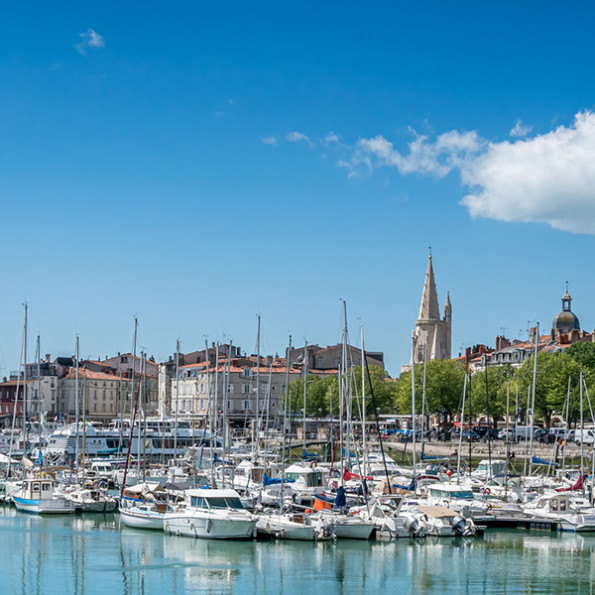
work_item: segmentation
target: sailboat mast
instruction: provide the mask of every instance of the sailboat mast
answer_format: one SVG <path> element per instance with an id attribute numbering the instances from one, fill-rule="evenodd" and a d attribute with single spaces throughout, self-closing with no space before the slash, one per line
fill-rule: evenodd
<path id="1" fill-rule="evenodd" d="M 84 486 L 85 478 L 85 453 L 86 431 L 86 395 L 87 379 L 87 375 L 85 372 L 85 379 L 83 384 L 82 403 L 83 423 L 82 446 L 82 456 L 81 460 L 82 478 L 82 482 Z"/>
<path id="2" fill-rule="evenodd" d="M 260 421 L 259 417 L 260 413 L 259 409 L 260 403 L 260 331 L 261 319 L 260 315 L 257 315 L 258 324 L 257 327 L 257 351 L 256 374 L 256 393 L 255 404 L 256 408 L 255 415 L 255 420 L 253 423 L 252 433 L 253 437 L 252 444 L 252 452 L 254 457 L 258 444 Z"/>
<path id="3" fill-rule="evenodd" d="M 491 444 L 492 442 L 490 438 L 490 416 L 489 401 L 488 378 L 487 353 L 483 353 L 484 369 L 485 379 L 486 401 L 486 406 L 487 430 L 488 456 L 489 466 L 488 479 L 491 480 L 492 478 L 492 463 Z"/>
<path id="4" fill-rule="evenodd" d="M 23 363 L 24 361 L 23 376 L 23 455 L 27 455 L 28 447 L 27 438 L 28 434 L 27 429 L 27 417 L 28 413 L 27 409 L 27 350 L 28 318 L 28 305 L 26 302 L 24 305 L 25 310 L 24 333 L 24 356 Z"/>
<path id="5" fill-rule="evenodd" d="M 292 346 L 292 338 L 290 334 L 286 357 L 285 389 L 283 425 L 282 436 L 282 446 L 280 462 L 281 464 L 281 487 L 279 503 L 280 511 L 283 511 L 284 487 L 285 455 L 287 428 L 287 412 L 290 403 L 289 390 L 289 371 L 290 357 Z"/>
<path id="6" fill-rule="evenodd" d="M 214 470 L 213 439 L 216 434 L 214 426 L 214 421 L 216 418 L 215 403 L 213 399 L 211 388 L 210 367 L 210 357 L 208 345 L 208 342 L 205 338 L 205 351 L 206 369 L 207 401 L 208 409 L 209 431 L 210 437 L 209 442 L 210 460 L 211 482 L 213 486 L 215 485 Z"/>
<path id="7" fill-rule="evenodd" d="M 351 368 L 349 354 L 348 335 L 346 309 L 346 303 L 344 299 L 343 304 L 344 330 L 343 335 L 343 394 L 345 401 L 344 409 L 345 417 L 345 430 L 344 434 L 345 440 L 345 450 L 343 464 L 343 470 L 345 467 L 350 471 L 351 469 L 351 454 L 350 429 L 351 421 L 351 400 L 352 396 L 351 389 L 351 378 L 350 374 Z"/>
<path id="8" fill-rule="evenodd" d="M 361 373 L 362 395 L 362 446 L 364 462 L 363 467 L 363 474 L 364 478 L 368 472 L 368 463 L 367 440 L 366 413 L 366 401 L 365 378 L 365 359 L 364 336 L 363 323 L 360 323 L 361 345 Z"/>
<path id="9" fill-rule="evenodd" d="M 535 343 L 534 352 L 533 373 L 532 398 L 531 404 L 530 437 L 529 471 L 530 476 L 532 473 L 533 442 L 533 427 L 535 423 L 535 406 L 536 388 L 537 366 L 537 358 L 539 339 L 539 322 L 537 322 L 535 332 Z"/>
<path id="10" fill-rule="evenodd" d="M 422 457 L 424 452 L 424 436 L 425 422 L 426 400 L 426 391 L 427 369 L 428 341 L 426 341 L 425 345 L 424 356 L 423 373 L 422 392 L 421 425 L 421 444 L 420 449 Z"/>
<path id="11" fill-rule="evenodd" d="M 141 436 L 141 430 L 142 432 L 142 438 L 141 442 L 142 452 L 142 481 L 146 482 L 146 444 L 147 424 L 146 413 L 144 407 L 144 398 L 146 401 L 145 389 L 146 391 L 146 352 L 141 350 L 140 373 L 139 386 L 141 414 L 139 420 L 139 436 Z M 139 457 L 141 453 L 141 448 L 139 448 Z"/>
<path id="12" fill-rule="evenodd" d="M 40 340 L 40 336 L 38 333 L 37 338 L 37 387 L 37 406 L 38 428 L 38 450 L 41 455 L 42 441 L 42 425 L 41 402 L 41 357 Z"/>
<path id="13" fill-rule="evenodd" d="M 570 399 L 571 381 L 571 377 L 569 374 L 566 402 L 565 432 L 564 439 L 564 443 L 568 443 L 569 427 L 569 421 Z M 565 468 L 566 448 L 562 448 L 562 469 L 564 472 Z"/>
<path id="14" fill-rule="evenodd" d="M 581 474 L 583 473 L 584 457 L 584 424 L 583 401 L 583 374 L 582 367 L 579 373 L 580 395 L 580 426 L 581 430 L 580 453 L 580 470 Z"/>
<path id="15" fill-rule="evenodd" d="M 506 408 L 506 423 L 505 428 L 506 434 L 506 455 L 505 478 L 505 502 L 509 501 L 508 500 L 508 478 L 510 458 L 510 444 L 509 427 L 510 405 L 510 380 L 508 380 L 507 385 Z"/>
<path id="16" fill-rule="evenodd" d="M 467 387 L 467 383 L 468 377 L 467 370 L 465 370 L 461 413 L 461 418 L 459 439 L 457 453 L 457 484 L 461 483 L 460 482 L 461 472 L 461 467 L 462 445 L 464 422 Z"/>
<path id="17" fill-rule="evenodd" d="M 176 364 L 175 371 L 176 377 L 175 390 L 176 394 L 175 405 L 176 403 L 174 418 L 174 462 L 177 456 L 177 450 L 178 428 L 178 413 L 180 404 L 179 401 L 179 345 L 180 341 L 177 338 L 176 345 Z"/>
<path id="18" fill-rule="evenodd" d="M 133 349 L 132 374 L 131 391 L 131 404 L 130 408 L 131 422 L 132 425 L 133 409 L 133 403 L 135 391 L 135 379 L 136 357 L 137 334 L 138 324 L 138 320 L 136 316 L 134 316 L 134 326 Z"/>
<path id="19" fill-rule="evenodd" d="M 307 386 L 308 364 L 308 357 L 307 350 L 308 344 L 306 340 L 305 342 L 303 360 L 304 361 L 303 366 L 304 383 L 303 394 L 303 426 L 302 430 L 303 438 L 303 456 L 306 457 L 307 450 L 306 443 L 306 418 L 307 396 Z"/>
<path id="20" fill-rule="evenodd" d="M 416 456 L 416 401 L 415 378 L 415 360 L 416 338 L 414 333 L 412 333 L 412 356 L 411 363 L 412 361 L 411 371 L 412 385 L 411 389 L 412 393 L 412 460 L 413 477 L 415 478 Z"/>
<path id="21" fill-rule="evenodd" d="M 76 428 L 76 435 L 74 451 L 73 466 L 77 463 L 79 451 L 79 430 L 80 422 L 79 381 L 79 335 L 76 336 L 75 359 L 75 406 Z"/>

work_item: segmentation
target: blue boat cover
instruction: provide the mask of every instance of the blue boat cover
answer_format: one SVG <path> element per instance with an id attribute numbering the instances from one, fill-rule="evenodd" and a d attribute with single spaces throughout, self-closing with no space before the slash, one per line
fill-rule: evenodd
<path id="1" fill-rule="evenodd" d="M 542 465 L 558 467 L 558 463 L 549 461 L 535 456 L 532 456 L 532 463 L 538 465 Z"/>
<path id="2" fill-rule="evenodd" d="M 263 478 L 263 486 L 273 485 L 280 484 L 282 483 L 282 479 L 275 479 L 268 476 L 265 471 Z M 284 478 L 283 483 L 293 483 L 296 480 L 292 479 L 285 479 Z"/>

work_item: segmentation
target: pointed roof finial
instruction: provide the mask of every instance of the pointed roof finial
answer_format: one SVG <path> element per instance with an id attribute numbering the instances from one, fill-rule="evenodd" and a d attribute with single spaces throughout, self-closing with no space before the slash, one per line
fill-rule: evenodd
<path id="1" fill-rule="evenodd" d="M 431 260 L 432 256 L 432 247 L 430 246 L 428 247 L 429 253 L 429 257 Z"/>
<path id="2" fill-rule="evenodd" d="M 432 263 L 432 257 L 430 252 L 424 285 L 422 293 L 422 297 L 419 311 L 418 320 L 440 320 L 438 301 Z"/>

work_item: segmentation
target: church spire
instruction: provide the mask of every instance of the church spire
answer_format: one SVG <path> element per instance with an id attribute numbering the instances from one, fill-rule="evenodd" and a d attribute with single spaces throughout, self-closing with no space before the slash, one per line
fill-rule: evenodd
<path id="1" fill-rule="evenodd" d="M 430 252 L 420 307 L 418 320 L 440 320 L 440 316 L 437 293 L 436 288 L 432 263 L 432 254 Z"/>

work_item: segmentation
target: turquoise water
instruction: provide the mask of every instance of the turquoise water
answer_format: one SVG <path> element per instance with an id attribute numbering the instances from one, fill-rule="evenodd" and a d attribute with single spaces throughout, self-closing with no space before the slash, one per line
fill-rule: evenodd
<path id="1" fill-rule="evenodd" d="M 326 594 L 385 593 L 507 593 L 591 593 L 595 582 L 595 536 L 517 531 L 493 531 L 478 539 L 428 539 L 419 541 L 310 543 L 288 542 L 219 542 L 171 536 L 119 527 L 117 515 L 42 517 L 18 513 L 12 508 L 0 507 L 0 535 L 2 540 L 0 562 L 0 593 L 29 595 L 116 594 L 248 593 Z"/>

